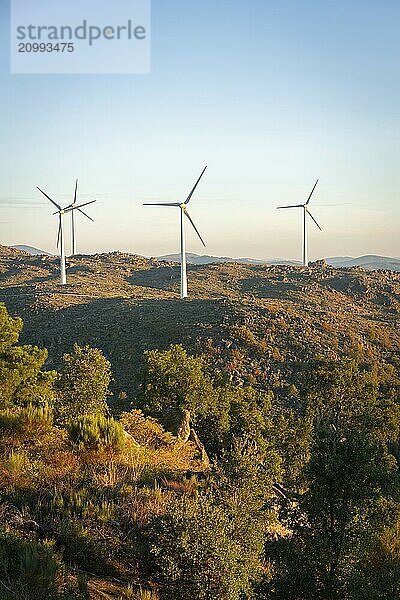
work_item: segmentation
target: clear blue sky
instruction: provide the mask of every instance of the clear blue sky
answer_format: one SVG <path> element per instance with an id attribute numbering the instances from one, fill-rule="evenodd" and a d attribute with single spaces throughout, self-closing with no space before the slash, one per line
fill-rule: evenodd
<path id="1" fill-rule="evenodd" d="M 322 233 L 310 226 L 310 257 L 374 253 L 400 257 L 400 3 L 396 0 L 301 0 L 249 0 L 245 2 L 218 0 L 152 0 L 152 73 L 148 75 L 110 76 L 9 75 L 9 1 L 0 0 L 0 243 L 27 243 L 55 252 L 56 223 L 50 207 L 34 189 L 41 185 L 58 199 L 67 201 L 71 197 L 75 178 L 79 176 L 83 200 L 97 198 L 99 203 L 90 210 L 97 223 L 80 221 L 80 251 L 90 252 L 120 249 L 152 256 L 178 250 L 178 215 L 176 210 L 141 207 L 142 201 L 184 199 L 205 163 L 209 168 L 190 210 L 207 243 L 207 252 L 216 255 L 299 258 L 301 253 L 300 211 L 276 211 L 277 204 L 302 202 L 318 176 L 321 181 L 313 202 L 314 214 L 324 228 Z M 203 252 L 198 239 L 188 232 L 189 251 Z"/>

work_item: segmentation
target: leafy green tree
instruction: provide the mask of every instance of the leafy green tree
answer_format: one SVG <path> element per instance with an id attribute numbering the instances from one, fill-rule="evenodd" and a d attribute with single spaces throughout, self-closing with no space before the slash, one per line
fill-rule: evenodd
<path id="1" fill-rule="evenodd" d="M 350 597 L 349 589 L 355 566 L 361 560 L 369 545 L 371 537 L 386 524 L 385 514 L 381 509 L 382 502 L 397 477 L 395 463 L 380 444 L 367 436 L 351 430 L 325 430 L 317 430 L 311 459 L 306 474 L 309 480 L 309 490 L 302 496 L 294 529 L 293 547 L 302 567 L 295 572 L 301 573 L 301 582 L 292 572 L 291 581 L 296 583 L 297 592 L 310 593 L 314 589 L 314 595 L 328 600 Z M 305 573 L 312 582 L 306 581 L 305 591 L 301 586 Z"/>
<path id="2" fill-rule="evenodd" d="M 304 376 L 302 391 L 306 404 L 306 410 L 315 424 L 327 420 L 338 428 L 343 424 L 359 431 L 367 431 L 383 440 L 396 439 L 399 430 L 400 414 L 396 402 L 392 399 L 388 399 L 380 393 L 379 384 L 379 378 L 376 370 L 358 366 L 357 361 L 346 359 L 338 361 L 321 361 L 309 364 Z"/>
<path id="3" fill-rule="evenodd" d="M 173 600 L 177 598 L 184 600 L 238 600 L 254 598 L 253 585 L 268 575 L 268 568 L 263 559 L 265 531 L 271 523 L 271 512 L 266 502 L 271 493 L 272 481 L 279 475 L 280 459 L 271 451 L 267 470 L 261 463 L 262 458 L 252 444 L 244 440 L 236 440 L 231 453 L 226 453 L 215 466 L 207 488 L 194 497 L 185 497 L 173 500 L 168 507 L 166 514 L 154 520 L 148 532 L 150 551 L 159 574 L 159 580 L 162 587 L 162 598 Z"/>
<path id="4" fill-rule="evenodd" d="M 75 344 L 73 352 L 63 355 L 64 367 L 58 377 L 56 384 L 57 393 L 56 402 L 56 413 L 58 420 L 62 422 L 74 420 L 80 416 L 89 415 L 105 415 L 107 411 L 107 397 L 109 393 L 109 384 L 111 380 L 111 366 L 100 350 L 88 346 L 82 347 Z"/>
<path id="5" fill-rule="evenodd" d="M 271 419 L 271 396 L 265 393 L 261 393 L 249 386 L 243 387 L 235 386 L 218 378 L 214 380 L 207 374 L 203 356 L 189 356 L 182 346 L 176 345 L 165 351 L 153 350 L 145 353 L 145 366 L 141 391 L 138 398 L 140 406 L 149 414 L 161 420 L 168 428 L 168 415 L 171 409 L 189 409 L 191 419 L 208 451 L 214 454 L 219 454 L 231 446 L 234 438 L 246 437 L 252 439 L 261 450 L 266 444 L 265 440 L 271 435 L 272 428 Z"/>
<path id="6" fill-rule="evenodd" d="M 141 390 L 138 399 L 145 411 L 161 418 L 166 408 L 189 409 L 194 424 L 200 416 L 204 416 L 216 400 L 216 394 L 210 377 L 205 374 L 205 362 L 201 356 L 190 356 L 181 345 L 173 345 L 166 351 L 153 350 L 144 352 L 145 366 L 142 378 Z"/>
<path id="7" fill-rule="evenodd" d="M 274 486 L 281 480 L 283 475 L 281 458 L 271 442 L 260 451 L 255 442 L 248 438 L 236 439 L 233 442 L 231 449 L 224 452 L 221 458 L 215 463 L 208 484 L 213 493 L 216 504 L 222 507 L 229 518 L 232 528 L 232 534 L 235 539 L 239 540 L 245 551 L 250 556 L 257 557 L 261 556 L 267 529 L 274 526 L 276 519 L 275 511 L 273 510 Z"/>
<path id="8" fill-rule="evenodd" d="M 167 513 L 153 523 L 149 533 L 150 541 L 150 551 L 159 572 L 159 577 L 162 588 L 162 597 L 166 600 L 191 600 L 195 598 L 199 600 L 239 600 L 244 587 L 248 586 L 249 577 L 255 575 L 253 561 L 244 555 L 242 547 L 232 537 L 232 529 L 230 521 L 222 509 L 214 504 L 211 498 L 205 494 L 194 498 L 183 498 L 174 500 L 169 506 Z"/>
<path id="9" fill-rule="evenodd" d="M 14 344 L 18 341 L 20 333 L 23 327 L 22 319 L 18 318 L 13 318 L 9 316 L 6 307 L 4 303 L 0 303 L 0 352 L 1 352 Z"/>
<path id="10" fill-rule="evenodd" d="M 399 506 L 397 502 L 387 503 L 388 520 L 392 523 L 382 531 L 374 532 L 369 548 L 356 568 L 351 587 L 352 597 L 356 600 L 385 600 L 400 597 L 400 523 Z"/>
<path id="11" fill-rule="evenodd" d="M 0 303 L 0 410 L 15 405 L 22 406 L 30 403 L 35 404 L 53 403 L 53 384 L 56 376 L 55 372 L 47 372 L 41 371 L 48 357 L 47 350 L 31 346 L 16 346 L 23 326 L 22 320 L 18 318 L 14 319 L 8 315 L 5 305 Z"/>
<path id="12" fill-rule="evenodd" d="M 281 459 L 272 447 L 262 453 L 251 439 L 234 439 L 230 451 L 224 451 L 222 455 L 213 465 L 210 475 L 194 497 L 187 495 L 172 500 L 165 514 L 153 520 L 147 532 L 147 538 L 154 570 L 161 586 L 161 598 L 168 600 L 179 598 L 185 600 L 195 598 L 207 600 L 242 600 L 255 598 L 254 591 L 255 584 L 271 575 L 268 563 L 264 559 L 264 543 L 266 532 L 274 524 L 275 518 L 272 508 L 272 490 L 274 482 L 281 478 Z"/>
<path id="13" fill-rule="evenodd" d="M 216 453 L 220 454 L 225 450 L 231 448 L 235 439 L 246 439 L 254 444 L 261 454 L 268 451 L 270 441 L 274 436 L 272 418 L 272 396 L 263 392 L 259 392 L 250 386 L 241 387 L 223 383 L 215 388 L 217 396 L 216 407 L 201 420 L 201 430 L 205 441 Z M 214 428 L 211 425 L 211 421 L 215 422 Z"/>
<path id="14" fill-rule="evenodd" d="M 286 507 L 287 529 L 293 533 L 275 547 L 278 557 L 276 564 L 278 576 L 273 588 L 272 598 L 337 600 L 357 598 L 354 582 L 361 565 L 370 551 L 371 543 L 391 522 L 391 516 L 384 507 L 400 491 L 396 461 L 388 451 L 388 442 L 398 435 L 399 413 L 395 404 L 381 398 L 373 374 L 361 371 L 353 362 L 344 362 L 321 364 L 307 375 L 305 389 L 308 413 L 313 427 L 309 461 L 303 473 L 304 492 L 291 499 L 292 503 Z"/>
<path id="15" fill-rule="evenodd" d="M 308 462 L 310 453 L 310 446 L 312 438 L 312 420 L 308 417 L 299 415 L 293 410 L 281 407 L 274 411 L 273 420 L 273 427 L 272 431 L 274 447 L 279 454 L 282 460 L 284 485 L 293 492 L 297 492 L 302 489 L 304 484 L 303 477 L 303 471 Z"/>

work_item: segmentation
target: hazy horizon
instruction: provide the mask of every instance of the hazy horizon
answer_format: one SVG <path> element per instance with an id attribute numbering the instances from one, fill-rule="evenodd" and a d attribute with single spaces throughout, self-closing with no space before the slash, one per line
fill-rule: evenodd
<path id="1" fill-rule="evenodd" d="M 246 259 L 253 259 L 257 261 L 276 261 L 281 260 L 297 262 L 301 265 L 302 263 L 301 259 L 294 257 L 273 256 L 267 257 L 240 255 L 219 255 L 209 254 L 206 252 L 199 253 L 188 251 L 187 256 L 188 260 L 192 256 L 200 257 L 223 258 L 227 258 L 235 260 Z M 106 249 L 101 253 L 108 253 L 119 252 L 142 256 L 145 258 L 162 258 L 166 256 L 180 256 L 179 252 L 167 252 L 162 254 L 154 255 L 148 254 L 146 255 L 128 251 L 117 247 Z M 313 260 L 334 259 L 355 259 L 370 256 L 400 260 L 400 257 L 396 256 L 388 256 L 368 254 L 364 254 L 357 256 L 342 255 L 334 256 L 323 256 L 317 257 Z M 28 243 L 11 243 L 9 247 L 22 249 L 27 248 L 34 250 L 38 250 L 56 257 L 57 253 L 56 254 L 45 248 L 39 248 Z M 96 252 L 78 252 L 78 254 L 87 255 L 94 255 L 101 252 L 94 251 Z"/>
<path id="2" fill-rule="evenodd" d="M 179 211 L 141 206 L 145 201 L 173 201 L 184 199 L 206 163 L 209 168 L 192 202 L 190 212 L 207 244 L 206 255 L 301 260 L 301 210 L 277 211 L 275 206 L 305 201 L 317 177 L 321 179 L 311 203 L 312 211 L 324 230 L 320 232 L 310 223 L 310 260 L 321 257 L 375 255 L 400 257 L 400 77 L 398 69 L 400 5 L 393 0 L 380 4 L 358 1 L 324 4 L 309 0 L 300 4 L 293 1 L 220 4 L 206 0 L 200 4 L 174 0 L 168 3 L 152 0 L 152 74 L 124 76 L 9 75 L 9 2 L 0 2 L 1 159 L 0 164 L 0 244 L 28 244 L 55 253 L 57 223 L 50 204 L 34 189 L 37 184 L 62 203 L 71 200 L 76 176 L 80 178 L 80 199 L 99 199 L 88 212 L 96 220 L 94 224 L 78 218 L 78 252 L 91 253 L 117 249 L 152 257 L 179 251 Z M 188 251 L 201 254 L 203 250 L 193 231 L 188 230 Z"/>

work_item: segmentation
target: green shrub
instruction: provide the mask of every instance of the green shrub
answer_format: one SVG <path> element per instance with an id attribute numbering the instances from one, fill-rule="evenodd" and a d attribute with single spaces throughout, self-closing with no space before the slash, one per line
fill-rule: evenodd
<path id="1" fill-rule="evenodd" d="M 57 420 L 62 423 L 69 422 L 78 416 L 93 415 L 104 416 L 107 412 L 107 397 L 109 393 L 109 384 L 111 380 L 111 366 L 100 350 L 87 346 L 81 347 L 75 343 L 72 353 L 63 355 L 64 369 L 59 373 L 56 383 L 56 402 L 55 407 Z"/>
<path id="2" fill-rule="evenodd" d="M 81 519 L 89 519 L 93 520 L 106 521 L 111 519 L 113 515 L 113 503 L 105 498 L 97 495 L 90 491 L 85 487 L 78 489 L 68 489 L 63 493 L 55 491 L 53 496 L 48 501 L 44 507 L 53 514 L 60 516 L 71 517 Z"/>
<path id="3" fill-rule="evenodd" d="M 115 577 L 116 571 L 110 559 L 117 551 L 117 540 L 104 536 L 105 531 L 99 527 L 92 526 L 92 524 L 84 525 L 79 521 L 71 517 L 61 519 L 54 531 L 54 535 L 59 545 L 63 547 L 63 560 L 69 565 L 77 566 L 78 568 L 102 577 L 111 575 Z"/>
<path id="4" fill-rule="evenodd" d="M 53 414 L 47 403 L 40 406 L 33 406 L 31 404 L 20 410 L 20 421 L 23 429 L 27 429 L 31 432 L 34 431 L 39 432 L 48 430 L 52 426 L 53 420 Z"/>
<path id="5" fill-rule="evenodd" d="M 53 542 L 47 541 L 41 542 L 23 538 L 14 532 L 0 532 L 0 580 L 2 584 L 0 591 L 1 600 L 57 600 L 62 598 L 66 600 L 83 600 L 86 596 L 73 587 L 71 583 L 67 584 L 66 572 L 59 557 L 53 547 Z"/>
<path id="6" fill-rule="evenodd" d="M 113 419 L 95 415 L 82 416 L 68 426 L 69 437 L 75 446 L 81 449 L 85 448 L 89 450 L 96 450 L 108 448 L 117 451 L 121 451 L 125 443 L 125 433 L 121 424 Z"/>
<path id="7" fill-rule="evenodd" d="M 29 404 L 26 407 L 12 410 L 8 409 L 0 413 L 0 429 L 3 429 L 15 431 L 24 431 L 29 432 L 30 435 L 43 433 L 52 427 L 53 419 L 53 415 L 52 411 L 47 404 L 36 406 Z"/>
<path id="8" fill-rule="evenodd" d="M 159 600 L 159 596 L 157 594 L 150 590 L 140 588 L 140 589 L 135 591 L 130 584 L 123 594 L 118 600 Z"/>
<path id="9" fill-rule="evenodd" d="M 1 412 L 0 415 L 0 429 L 7 430 L 20 430 L 20 424 L 19 413 L 9 409 Z"/>
<path id="10" fill-rule="evenodd" d="M 8 471 L 10 475 L 15 476 L 19 476 L 25 473 L 28 469 L 30 465 L 30 461 L 29 458 L 24 450 L 19 451 L 12 451 L 4 463 L 4 468 Z"/>
<path id="11" fill-rule="evenodd" d="M 263 544 L 255 551 L 249 552 L 236 536 L 235 528 L 229 515 L 220 505 L 215 504 L 212 496 L 203 494 L 192 498 L 187 497 L 174 500 L 168 508 L 166 514 L 153 521 L 148 533 L 150 552 L 160 576 L 160 581 L 162 588 L 162 598 L 166 600 L 210 600 L 239 600 L 251 594 L 252 584 L 261 577 L 261 559 L 263 551 Z"/>

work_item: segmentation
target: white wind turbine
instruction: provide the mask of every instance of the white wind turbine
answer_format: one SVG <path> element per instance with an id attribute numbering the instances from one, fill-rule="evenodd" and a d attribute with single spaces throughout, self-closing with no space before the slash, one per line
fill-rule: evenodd
<path id="1" fill-rule="evenodd" d="M 317 180 L 306 202 L 303 204 L 276 207 L 279 209 L 296 208 L 303 208 L 303 266 L 308 267 L 308 226 L 307 215 L 311 218 L 320 230 L 322 231 L 322 229 L 316 220 L 308 209 L 308 205 L 310 201 L 316 187 L 319 181 Z"/>
<path id="2" fill-rule="evenodd" d="M 59 218 L 59 223 L 57 241 L 57 246 L 60 250 L 60 267 L 61 277 L 60 281 L 61 285 L 66 285 L 66 258 L 65 253 L 64 230 L 64 223 L 63 219 L 64 215 L 75 210 L 79 210 L 83 207 L 87 205 L 92 204 L 96 202 L 96 200 L 91 201 L 85 203 L 81 205 L 76 205 L 71 204 L 64 208 L 63 208 L 51 198 L 42 190 L 38 186 L 37 188 L 57 209 L 54 215 L 58 214 Z"/>
<path id="3" fill-rule="evenodd" d="M 71 212 L 71 235 L 72 233 L 71 242 L 71 252 L 72 256 L 76 255 L 77 248 L 76 243 L 76 239 L 75 216 L 75 208 L 86 217 L 93 222 L 95 221 L 77 206 L 77 198 L 78 182 L 77 178 L 75 185 L 74 199 L 72 205 L 73 210 Z"/>
<path id="4" fill-rule="evenodd" d="M 187 206 L 191 199 L 203 175 L 207 168 L 206 166 L 195 184 L 189 195 L 183 203 L 178 202 L 172 203 L 144 203 L 144 205 L 149 206 L 179 207 L 180 211 L 180 243 L 181 253 L 180 251 L 181 259 L 181 278 L 180 295 L 181 299 L 187 298 L 188 295 L 187 290 L 187 274 L 186 251 L 185 217 L 187 217 L 197 234 L 204 247 L 206 246 L 197 228 L 187 210 Z"/>

